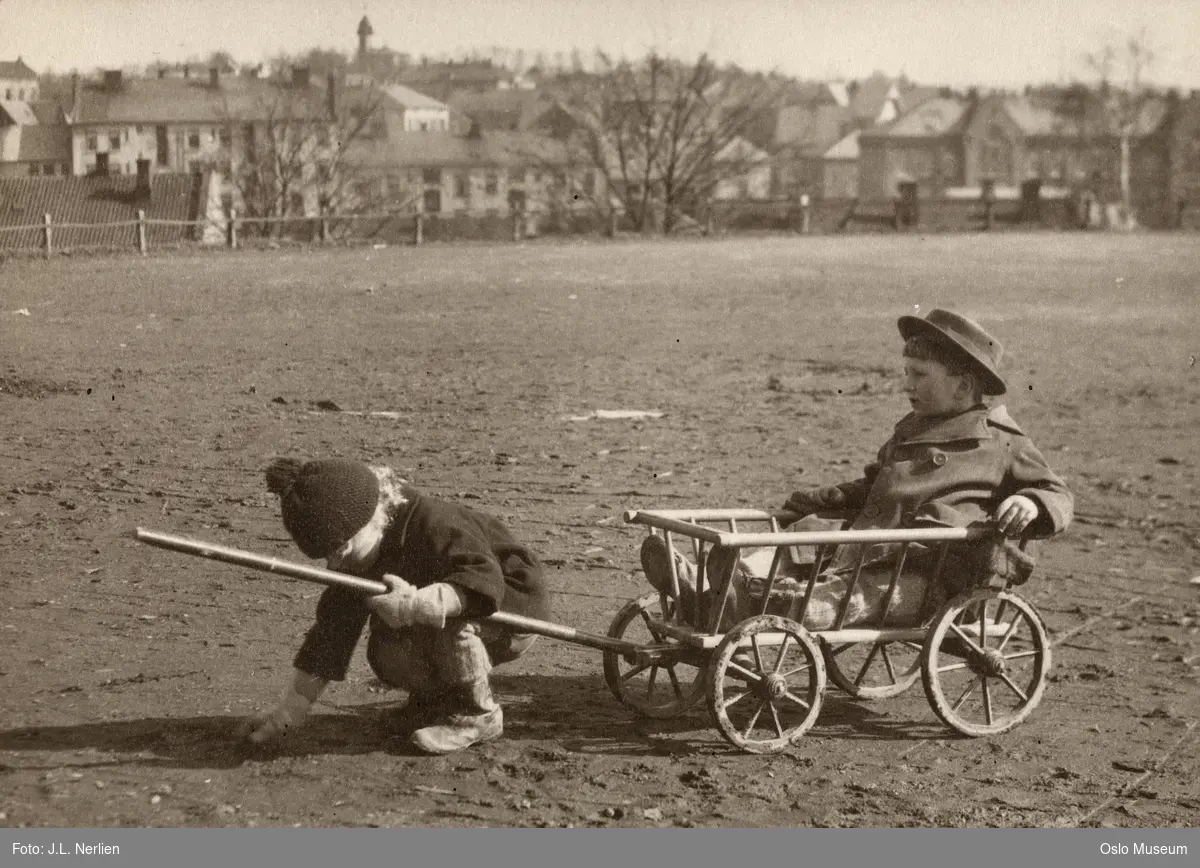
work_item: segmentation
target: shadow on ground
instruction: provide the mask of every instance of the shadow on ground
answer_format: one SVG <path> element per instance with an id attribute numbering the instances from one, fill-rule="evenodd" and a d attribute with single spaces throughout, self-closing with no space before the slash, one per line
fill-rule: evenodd
<path id="1" fill-rule="evenodd" d="M 153 717 L 62 726 L 37 726 L 0 731 L 0 751 L 35 753 L 92 751 L 116 756 L 78 766 L 154 766 L 188 768 L 233 768 L 270 758 L 366 754 L 382 751 L 396 755 L 414 754 L 406 739 L 390 733 L 380 721 L 380 711 L 396 704 L 390 701 L 342 706 L 321 705 L 302 728 L 283 741 L 268 747 L 244 744 L 235 738 L 240 716 Z M 595 676 L 558 676 L 519 675 L 495 677 L 495 689 L 506 709 L 506 737 L 511 741 L 552 739 L 571 752 L 599 755 L 635 756 L 708 754 L 738 751 L 724 742 L 712 722 L 703 699 L 678 718 L 659 720 L 642 717 L 620 705 Z M 809 737 L 842 740 L 866 739 L 902 742 L 948 735 L 927 721 L 894 715 L 884 706 L 863 704 L 828 693 L 819 718 Z M 62 765 L 53 761 L 46 768 Z"/>

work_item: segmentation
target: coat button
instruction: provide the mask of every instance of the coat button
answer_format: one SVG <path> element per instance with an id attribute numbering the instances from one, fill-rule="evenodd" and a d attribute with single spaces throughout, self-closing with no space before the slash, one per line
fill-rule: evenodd
<path id="1" fill-rule="evenodd" d="M 935 466 L 942 467 L 946 462 L 946 454 L 939 452 L 932 455 L 932 460 Z"/>
<path id="2" fill-rule="evenodd" d="M 865 507 L 862 512 L 864 517 L 871 519 L 878 517 L 880 510 L 878 506 L 874 504 L 870 504 Z"/>

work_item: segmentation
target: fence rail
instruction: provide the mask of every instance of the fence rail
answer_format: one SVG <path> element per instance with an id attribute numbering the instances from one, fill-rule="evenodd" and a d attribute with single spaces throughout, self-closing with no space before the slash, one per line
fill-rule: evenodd
<path id="1" fill-rule="evenodd" d="M 51 214 L 44 214 L 41 223 L 0 227 L 0 252 L 37 252 L 49 259 L 57 252 L 85 249 L 135 249 L 144 255 L 153 247 L 173 247 L 189 242 L 236 249 L 253 236 L 273 241 L 295 241 L 327 243 L 350 236 L 363 241 L 377 240 L 382 235 L 398 243 L 422 244 L 439 224 L 463 219 L 463 215 L 446 216 L 407 212 L 333 213 L 315 216 L 243 216 L 236 213 L 221 219 L 208 217 L 190 220 L 149 217 L 140 209 L 136 218 L 101 222 L 55 222 Z M 507 214 L 464 215 L 469 219 L 489 221 L 485 237 L 520 241 L 529 236 L 531 215 L 523 211 Z M 131 230 L 126 238 L 112 237 L 121 230 Z"/>
<path id="2" fill-rule="evenodd" d="M 150 217 L 140 209 L 136 218 L 102 222 L 55 222 L 48 212 L 40 223 L 0 227 L 0 256 L 23 252 L 51 258 L 57 252 L 135 250 L 145 256 L 151 248 L 174 249 L 195 245 L 235 249 L 257 243 L 327 243 L 351 241 L 419 245 L 427 241 L 476 239 L 521 241 L 546 231 L 568 234 L 601 233 L 613 238 L 620 229 L 633 230 L 628 218 L 584 219 L 575 214 L 557 216 L 539 211 L 425 213 L 406 211 L 336 213 L 308 216 L 248 216 L 235 213 L 219 218 L 206 217 L 190 220 Z M 1042 199 L 1032 213 L 1022 202 L 997 202 L 988 199 L 942 198 L 922 201 L 919 220 L 916 208 L 905 209 L 900 202 L 862 202 L 856 199 L 754 200 L 715 201 L 708 210 L 703 221 L 683 230 L 711 235 L 734 231 L 777 231 L 803 235 L 814 234 L 905 231 L 966 232 L 1014 227 L 1052 229 L 1080 227 L 1066 200 Z M 1200 229 L 1200 209 L 1181 206 L 1165 228 Z"/>

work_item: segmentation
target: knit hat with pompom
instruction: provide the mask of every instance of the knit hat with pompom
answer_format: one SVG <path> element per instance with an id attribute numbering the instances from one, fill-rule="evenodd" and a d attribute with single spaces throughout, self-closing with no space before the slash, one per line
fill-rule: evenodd
<path id="1" fill-rule="evenodd" d="M 371 520 L 376 510 L 379 493 L 379 484 L 374 472 L 361 462 L 341 459 L 328 459 L 305 462 L 290 458 L 280 458 L 272 462 L 265 472 L 268 490 L 280 497 L 284 525 L 304 555 L 316 559 L 327 558 L 350 539 Z"/>

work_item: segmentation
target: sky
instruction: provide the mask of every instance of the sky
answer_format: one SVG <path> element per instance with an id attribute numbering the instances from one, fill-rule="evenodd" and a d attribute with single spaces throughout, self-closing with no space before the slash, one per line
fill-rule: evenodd
<path id="1" fill-rule="evenodd" d="M 1107 44 L 1119 44 L 1142 29 L 1157 54 L 1151 78 L 1164 85 L 1200 89 L 1200 0 L 456 0 L 365 2 L 361 0 L 0 0 L 0 60 L 21 57 L 36 70 L 84 70 L 202 57 L 222 48 L 244 63 L 321 46 L 353 52 L 358 20 L 366 13 L 374 28 L 373 46 L 385 45 L 416 57 L 500 46 L 531 53 L 602 49 L 614 55 L 639 56 L 652 49 L 689 59 L 704 51 L 720 61 L 812 79 L 858 79 L 878 70 L 929 84 L 960 86 L 1016 86 L 1086 77 L 1085 54 Z"/>

